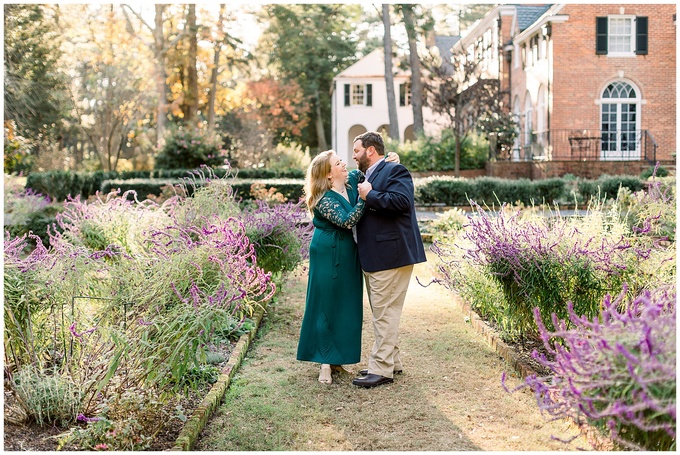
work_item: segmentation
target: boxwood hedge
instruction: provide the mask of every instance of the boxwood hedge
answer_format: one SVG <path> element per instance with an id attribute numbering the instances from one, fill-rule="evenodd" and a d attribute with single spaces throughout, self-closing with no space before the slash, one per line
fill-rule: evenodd
<path id="1" fill-rule="evenodd" d="M 539 180 L 518 179 L 514 180 L 491 177 L 480 177 L 472 179 L 437 176 L 414 180 L 416 204 L 427 205 L 462 206 L 473 200 L 481 205 L 489 205 L 520 202 L 526 205 L 570 201 L 575 199 L 569 194 L 572 187 L 565 178 L 554 178 Z M 131 172 L 77 172 L 55 171 L 40 173 L 31 173 L 28 177 L 26 187 L 49 196 L 54 200 L 63 201 L 69 195 L 79 195 L 85 199 L 99 191 L 105 194 L 120 187 L 121 191 L 134 190 L 141 200 L 148 195 L 160 195 L 163 186 L 178 183 L 184 178 L 191 175 L 188 170 L 158 170 Z M 217 177 L 222 177 L 228 172 L 235 176 L 232 185 L 236 193 L 245 200 L 251 199 L 250 188 L 256 182 L 263 184 L 266 190 L 273 187 L 289 201 L 298 201 L 303 195 L 303 185 L 304 171 L 298 169 L 284 170 L 254 169 L 228 170 L 219 168 L 214 170 Z M 638 176 L 603 176 L 595 180 L 578 180 L 576 200 L 586 203 L 594 196 L 604 196 L 615 199 L 620 186 L 628 188 L 633 192 L 641 190 L 645 182 Z"/>

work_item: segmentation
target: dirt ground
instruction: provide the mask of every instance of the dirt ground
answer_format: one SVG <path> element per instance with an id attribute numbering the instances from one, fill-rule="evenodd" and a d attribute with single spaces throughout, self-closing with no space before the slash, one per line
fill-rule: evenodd
<path id="1" fill-rule="evenodd" d="M 11 392 L 6 389 L 4 396 L 5 415 L 3 433 L 3 447 L 5 451 L 57 451 L 60 437 L 68 429 L 51 426 L 42 427 L 32 422 L 14 422 L 13 417 L 17 417 L 14 404 L 14 399 Z M 184 424 L 178 419 L 171 419 L 163 423 L 162 427 L 153 440 L 150 450 L 155 451 L 170 450 L 173 446 Z M 207 387 L 199 392 L 192 392 L 187 396 L 182 396 L 177 403 L 168 404 L 169 408 L 180 404 L 188 414 L 199 405 L 204 395 L 208 392 L 209 388 Z"/>
<path id="2" fill-rule="evenodd" d="M 565 445 L 553 437 L 568 439 L 580 433 L 569 421 L 549 421 L 539 412 L 532 393 L 528 390 L 509 394 L 501 386 L 501 376 L 505 370 L 508 374 L 510 387 L 520 384 L 520 379 L 469 324 L 452 294 L 440 285 L 421 286 L 416 282 L 429 283 L 437 256 L 428 255 L 429 263 L 417 265 L 407 296 L 400 327 L 400 346 L 405 373 L 395 376 L 395 383 L 371 389 L 358 388 L 350 383 L 354 375 L 366 365 L 373 339 L 368 302 L 365 297 L 362 364 L 346 366 L 353 375 L 334 375 L 333 385 L 318 384 L 318 365 L 294 360 L 303 310 L 306 283 L 304 273 L 286 289 L 278 303 L 270 308 L 261 332 L 227 392 L 224 402 L 201 434 L 195 450 L 366 451 L 457 451 L 461 450 L 550 451 L 594 449 L 582 436 L 577 437 L 571 445 Z"/>

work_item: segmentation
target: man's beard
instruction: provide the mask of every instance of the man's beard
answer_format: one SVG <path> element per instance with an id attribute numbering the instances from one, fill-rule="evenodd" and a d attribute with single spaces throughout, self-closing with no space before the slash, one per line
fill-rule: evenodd
<path id="1" fill-rule="evenodd" d="M 366 173 L 366 172 L 369 167 L 369 161 L 365 153 L 361 155 L 357 161 L 357 164 L 359 169 L 362 173 Z"/>

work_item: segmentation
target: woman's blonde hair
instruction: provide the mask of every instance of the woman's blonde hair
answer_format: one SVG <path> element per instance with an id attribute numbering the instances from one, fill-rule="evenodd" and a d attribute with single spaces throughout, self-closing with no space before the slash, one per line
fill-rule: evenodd
<path id="1" fill-rule="evenodd" d="M 304 186 L 305 200 L 308 210 L 312 213 L 315 207 L 327 191 L 331 189 L 332 183 L 328 176 L 331 171 L 330 157 L 336 153 L 332 150 L 328 150 L 320 153 L 313 159 L 308 167 Z"/>

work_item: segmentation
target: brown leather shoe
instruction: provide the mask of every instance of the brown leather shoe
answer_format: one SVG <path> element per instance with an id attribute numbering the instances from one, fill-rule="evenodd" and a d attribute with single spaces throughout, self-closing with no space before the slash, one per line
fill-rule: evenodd
<path id="1" fill-rule="evenodd" d="M 354 379 L 352 382 L 352 384 L 366 388 L 372 388 L 384 384 L 392 383 L 394 379 L 378 375 L 373 374 L 369 374 L 363 377 Z"/>
<path id="2" fill-rule="evenodd" d="M 363 369 L 359 371 L 359 376 L 365 376 L 369 374 L 368 371 L 368 369 Z M 403 372 L 403 370 L 395 370 L 394 369 L 393 374 L 402 374 Z"/>

